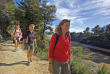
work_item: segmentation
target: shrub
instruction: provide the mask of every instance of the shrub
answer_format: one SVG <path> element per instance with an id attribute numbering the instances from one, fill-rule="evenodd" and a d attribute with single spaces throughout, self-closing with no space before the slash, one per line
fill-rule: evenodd
<path id="1" fill-rule="evenodd" d="M 97 73 L 98 74 L 110 74 L 110 72 L 107 71 L 107 66 L 106 65 L 102 65 L 104 66 L 98 70 Z"/>
<path id="2" fill-rule="evenodd" d="M 71 74 L 88 74 L 90 71 L 90 66 L 88 65 L 83 65 L 80 60 L 76 59 L 78 60 L 73 60 L 71 63 Z"/>

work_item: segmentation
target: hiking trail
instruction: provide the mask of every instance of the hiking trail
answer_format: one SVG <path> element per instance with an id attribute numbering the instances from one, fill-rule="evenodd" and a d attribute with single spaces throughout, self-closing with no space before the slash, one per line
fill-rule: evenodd
<path id="1" fill-rule="evenodd" d="M 33 62 L 31 62 L 30 66 L 27 66 L 27 55 L 26 51 L 21 49 L 21 44 L 20 44 L 17 52 L 14 52 L 14 48 L 15 49 L 13 42 L 12 44 L 12 40 L 9 40 L 2 43 L 0 43 L 0 74 L 49 74 L 48 69 L 48 61 L 46 60 L 42 60 L 39 58 L 35 56 L 32 57 Z"/>

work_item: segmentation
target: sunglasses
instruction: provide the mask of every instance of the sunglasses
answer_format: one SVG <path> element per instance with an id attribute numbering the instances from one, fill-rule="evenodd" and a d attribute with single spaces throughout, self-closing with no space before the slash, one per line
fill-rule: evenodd
<path id="1" fill-rule="evenodd" d="M 68 19 L 63 19 L 62 21 L 70 22 L 70 20 Z"/>

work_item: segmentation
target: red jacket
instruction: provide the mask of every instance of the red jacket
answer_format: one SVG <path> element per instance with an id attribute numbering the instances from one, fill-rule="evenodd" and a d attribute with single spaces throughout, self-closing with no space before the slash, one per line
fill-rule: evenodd
<path id="1" fill-rule="evenodd" d="M 66 41 L 66 43 L 62 35 L 59 35 L 59 39 L 55 47 L 56 38 L 56 34 L 54 33 L 52 36 L 51 41 L 50 39 L 49 53 L 49 58 L 51 58 L 57 61 L 62 62 L 67 62 L 69 60 L 70 52 L 71 36 L 70 35 L 70 39 L 69 40 L 67 34 L 65 35 Z"/>

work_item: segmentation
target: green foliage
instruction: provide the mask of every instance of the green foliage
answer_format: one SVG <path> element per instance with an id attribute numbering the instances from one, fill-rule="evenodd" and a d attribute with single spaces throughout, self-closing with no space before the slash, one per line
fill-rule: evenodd
<path id="1" fill-rule="evenodd" d="M 101 69 L 97 71 L 97 74 L 110 74 L 110 72 L 107 72 L 107 66 L 105 65 L 104 64 L 102 68 L 99 68 Z"/>
<path id="2" fill-rule="evenodd" d="M 33 24 L 31 23 L 36 24 L 40 23 L 41 19 L 41 14 L 42 16 L 40 8 L 40 4 L 39 0 L 24 0 L 19 3 L 21 4 L 18 4 L 18 8 L 15 10 L 15 14 L 16 20 L 19 20 L 21 24 L 24 24 L 22 25 L 26 27 L 24 29 L 26 30 L 28 28 L 29 24 Z M 22 28 L 23 28 L 23 27 L 22 26 Z"/>
<path id="3" fill-rule="evenodd" d="M 83 53 L 84 50 L 86 50 L 88 49 L 80 46 L 74 46 L 73 48 L 72 46 L 71 55 L 72 53 L 73 57 L 76 57 L 72 59 L 74 60 L 71 59 L 71 74 L 87 74 L 91 71 L 89 63 L 88 65 L 86 65 L 82 64 L 82 59 L 86 58 L 85 57 Z M 72 57 L 71 56 L 71 58 L 72 58 Z"/>
<path id="4" fill-rule="evenodd" d="M 36 49 L 34 54 L 37 55 L 38 55 L 38 57 L 46 59 L 48 59 L 48 55 L 49 43 L 49 39 L 45 39 L 45 41 L 43 42 L 38 42 L 37 40 L 38 44 L 38 48 Z M 42 44 L 43 43 L 45 44 Z M 43 45 L 45 46 L 42 46 Z"/>
<path id="5" fill-rule="evenodd" d="M 91 28 L 87 27 L 86 30 L 82 31 L 85 33 L 89 33 L 90 29 Z"/>
<path id="6" fill-rule="evenodd" d="M 92 30 L 93 31 L 95 35 L 99 35 L 101 28 L 100 29 L 99 25 L 95 26 Z"/>
<path id="7" fill-rule="evenodd" d="M 11 0 L 6 1 L 8 0 L 2 0 L 0 3 L 0 17 L 1 15 L 0 20 L 0 28 L 3 34 L 3 37 L 5 37 L 9 36 L 9 33 L 6 31 L 9 25 L 12 25 L 11 21 L 14 19 L 14 11 L 16 7 L 14 5 L 13 1 Z"/>
<path id="8" fill-rule="evenodd" d="M 73 41 L 77 41 L 82 43 L 91 45 L 96 46 L 103 48 L 110 49 L 109 45 L 110 47 L 110 24 L 109 24 L 103 27 L 101 27 L 98 25 L 93 28 L 92 27 L 92 32 L 93 33 L 89 32 L 89 27 L 86 28 L 86 31 L 85 29 L 83 34 L 82 32 L 78 33 L 73 32 L 71 33 L 72 39 Z"/>
<path id="9" fill-rule="evenodd" d="M 71 54 L 77 58 L 81 58 L 84 59 L 85 57 L 83 53 L 83 48 L 80 46 L 76 46 L 72 48 L 74 49 L 71 50 Z"/>
<path id="10" fill-rule="evenodd" d="M 71 63 L 71 74 L 88 74 L 90 71 L 90 66 L 88 65 L 83 65 L 80 60 L 73 60 Z"/>
<path id="11" fill-rule="evenodd" d="M 110 40 L 110 24 L 108 24 L 107 26 L 106 24 L 105 34 L 106 38 Z"/>
<path id="12" fill-rule="evenodd" d="M 42 18 L 44 19 L 42 20 L 44 24 L 43 31 L 42 39 L 43 41 L 44 37 L 45 30 L 50 29 L 48 30 L 52 31 L 51 27 L 47 26 L 48 25 L 52 25 L 52 21 L 56 20 L 55 19 L 55 15 L 56 9 L 55 5 L 47 5 L 47 2 L 45 1 L 43 1 L 42 5 L 41 3 L 41 7 L 43 15 Z"/>
<path id="13" fill-rule="evenodd" d="M 41 50 L 37 52 L 37 56 L 44 59 L 48 59 L 48 52 L 46 51 Z"/>

